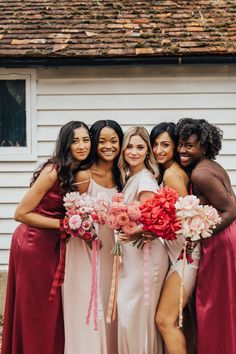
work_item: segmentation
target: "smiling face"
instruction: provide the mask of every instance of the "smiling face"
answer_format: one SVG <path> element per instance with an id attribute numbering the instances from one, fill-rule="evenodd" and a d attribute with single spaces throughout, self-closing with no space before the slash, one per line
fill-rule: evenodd
<path id="1" fill-rule="evenodd" d="M 163 165 L 165 167 L 169 166 L 171 163 L 173 159 L 174 155 L 174 143 L 167 132 L 163 132 L 158 136 L 156 138 L 153 145 L 153 152 L 156 159 L 158 163 Z"/>
<path id="2" fill-rule="evenodd" d="M 105 161 L 112 161 L 118 156 L 120 149 L 120 145 L 119 138 L 115 130 L 109 127 L 103 127 L 100 132 L 97 150 L 97 154 L 99 158 Z"/>
<path id="3" fill-rule="evenodd" d="M 205 150 L 205 148 L 200 146 L 200 144 L 198 138 L 195 134 L 191 134 L 187 140 L 184 140 L 180 139 L 179 141 L 178 148 L 177 150 L 180 157 L 180 162 L 182 166 L 187 167 L 191 167 L 191 168 L 195 167 L 197 163 L 201 161 L 204 156 Z"/>
<path id="4" fill-rule="evenodd" d="M 145 141 L 138 135 L 134 135 L 133 137 L 132 135 L 127 146 L 123 154 L 124 154 L 124 158 L 129 167 L 132 172 L 132 173 L 136 173 L 142 170 L 145 166 L 145 159 L 147 155 L 148 151 L 148 147 Z"/>
<path id="5" fill-rule="evenodd" d="M 74 137 L 71 145 L 70 146 L 70 151 L 74 161 L 81 161 L 85 160 L 88 156 L 90 152 L 91 144 L 91 142 L 88 130 L 83 127 L 79 127 L 74 130 Z"/>

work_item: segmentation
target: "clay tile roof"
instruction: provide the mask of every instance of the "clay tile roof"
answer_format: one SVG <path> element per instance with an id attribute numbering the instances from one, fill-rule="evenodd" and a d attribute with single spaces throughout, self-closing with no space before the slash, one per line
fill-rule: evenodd
<path id="1" fill-rule="evenodd" d="M 119 1 L 113 0 L 86 0 L 82 1 L 72 0 L 33 0 L 29 1 L 23 0 L 0 0 L 0 57 L 108 57 L 149 56 L 205 54 L 211 55 L 220 54 L 236 54 L 236 0 L 166 0 L 158 1 L 146 0 L 142 1 L 132 0 Z"/>

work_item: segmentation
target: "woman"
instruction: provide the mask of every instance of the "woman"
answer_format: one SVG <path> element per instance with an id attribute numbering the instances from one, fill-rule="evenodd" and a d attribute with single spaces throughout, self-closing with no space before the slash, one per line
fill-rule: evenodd
<path id="1" fill-rule="evenodd" d="M 179 136 L 179 142 L 178 149 L 180 156 L 180 161 L 182 166 L 190 170 L 191 174 L 191 179 L 194 193 L 200 198 L 201 204 L 207 204 L 211 205 L 217 209 L 222 219 L 221 223 L 217 225 L 213 236 L 207 239 L 202 239 L 202 251 L 198 274 L 196 298 L 196 304 L 198 331 L 198 354 L 206 354 L 236 353 L 236 343 L 235 339 L 236 327 L 236 285 L 235 281 L 236 275 L 236 268 L 235 264 L 236 254 L 236 199 L 230 181 L 229 177 L 223 167 L 214 160 L 220 151 L 222 142 L 222 133 L 220 129 L 203 119 L 196 119 L 184 118 L 179 121 L 177 125 L 177 132 Z"/>
<path id="2" fill-rule="evenodd" d="M 98 320 L 98 330 L 94 330 L 93 325 L 93 315 L 89 325 L 86 324 L 86 320 L 91 290 L 92 262 L 92 253 L 90 248 L 83 240 L 76 238 L 70 239 L 67 250 L 67 259 L 64 290 L 64 310 L 65 332 L 65 354 L 85 354 L 89 353 L 93 354 L 117 354 L 117 322 L 113 322 L 110 326 L 105 321 L 111 283 L 113 258 L 111 251 L 114 244 L 114 233 L 105 225 L 99 226 L 99 238 L 102 243 L 102 247 L 99 252 L 100 261 L 99 270 L 99 284 L 98 305 L 99 309 Z M 104 196 L 109 199 L 121 189 L 120 174 L 117 166 L 123 135 L 122 130 L 118 123 L 112 120 L 99 120 L 91 126 L 90 131 L 92 142 L 92 149 L 91 154 L 92 164 L 90 168 L 79 172 L 76 177 L 77 186 L 80 193 L 87 193 L 94 197 Z"/>
<path id="3" fill-rule="evenodd" d="M 63 196 L 69 189 L 73 181 L 73 169 L 78 167 L 79 163 L 88 157 L 91 145 L 88 127 L 82 122 L 72 121 L 62 127 L 59 134 L 54 155 L 34 174 L 30 189 L 18 206 L 15 213 L 15 219 L 21 223 L 13 234 L 10 255 L 4 325 L 2 348 L 1 354 L 64 354 L 64 336 L 62 306 L 60 289 L 52 288 L 53 278 L 59 261 L 60 243 L 60 221 L 64 217 Z M 49 301 L 50 288 L 52 291 L 52 301 Z"/>
<path id="4" fill-rule="evenodd" d="M 161 291 L 168 268 L 168 256 L 162 243 L 158 238 L 143 246 L 148 247 L 149 255 L 149 265 L 148 265 L 150 285 L 148 300 L 149 304 L 145 304 L 144 285 L 144 259 L 143 254 L 144 250 L 133 246 L 131 242 L 123 244 L 123 253 L 122 262 L 119 274 L 118 303 L 118 316 L 119 354 L 141 354 L 145 353 L 152 354 L 159 354 L 163 353 L 163 347 L 160 335 L 157 330 L 155 324 L 155 314 Z M 158 187 L 156 179 L 158 173 L 154 157 L 151 148 L 148 133 L 144 127 L 131 127 L 125 132 L 119 165 L 125 186 L 123 190 L 125 197 L 125 202 L 139 201 L 141 204 L 147 199 L 152 197 Z M 121 234 L 121 239 L 126 239 Z"/>
<path id="5" fill-rule="evenodd" d="M 165 342 L 169 354 L 187 354 L 186 343 L 185 337 L 181 329 L 177 327 L 177 322 L 179 313 L 180 295 L 180 290 L 182 278 L 183 261 L 177 261 L 183 247 L 185 239 L 179 235 L 178 240 L 170 241 L 165 240 L 165 245 L 171 261 L 171 266 L 164 284 L 163 290 L 157 312 L 156 317 L 157 325 Z M 179 164 L 179 158 L 176 150 L 178 141 L 175 132 L 175 123 L 164 122 L 155 126 L 150 133 L 150 138 L 153 151 L 157 161 L 160 172 L 158 180 L 159 185 L 167 186 L 176 190 L 179 196 L 185 197 L 188 193 L 188 189 L 189 179 L 187 174 Z M 194 263 L 185 265 L 184 277 L 183 306 L 185 306 L 194 288 L 196 280 L 200 249 L 199 246 L 195 248 L 193 255 Z"/>

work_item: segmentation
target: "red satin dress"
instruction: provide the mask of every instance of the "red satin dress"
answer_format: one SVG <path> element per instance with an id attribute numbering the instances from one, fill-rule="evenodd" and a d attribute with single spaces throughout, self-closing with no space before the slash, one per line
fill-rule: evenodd
<path id="1" fill-rule="evenodd" d="M 202 240 L 202 252 L 200 262 L 197 285 L 196 300 L 197 322 L 198 329 L 197 354 L 236 354 L 236 220 L 222 231 L 207 239 Z M 233 194 L 226 190 L 230 198 L 235 198 Z M 224 182 L 221 178 L 223 184 Z"/>
<path id="2" fill-rule="evenodd" d="M 15 231 L 12 239 L 9 264 L 8 281 L 5 310 L 2 347 L 2 354 L 64 354 L 64 331 L 61 292 L 59 287 L 52 301 L 49 301 L 49 295 L 53 280 L 59 260 L 60 245 L 59 230 L 31 227 L 24 224 L 20 224 Z M 56 218 L 62 218 L 64 214 L 63 201 L 63 197 L 59 192 L 58 180 L 54 185 L 45 195 L 37 207 L 35 211 L 41 215 Z"/>

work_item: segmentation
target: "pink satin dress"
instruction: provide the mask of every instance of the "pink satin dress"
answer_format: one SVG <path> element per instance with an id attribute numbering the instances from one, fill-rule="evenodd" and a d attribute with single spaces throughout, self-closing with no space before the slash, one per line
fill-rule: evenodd
<path id="1" fill-rule="evenodd" d="M 52 302 L 49 302 L 49 295 L 59 259 L 60 242 L 59 235 L 59 230 L 33 227 L 28 226 L 24 224 L 20 224 L 13 234 L 10 253 L 7 290 L 5 310 L 3 336 L 1 354 L 64 354 L 64 331 L 61 292 L 58 288 Z M 45 195 L 35 210 L 38 214 L 54 218 L 62 218 L 64 214 L 63 201 L 63 197 L 59 192 L 58 180 L 54 185 Z"/>

